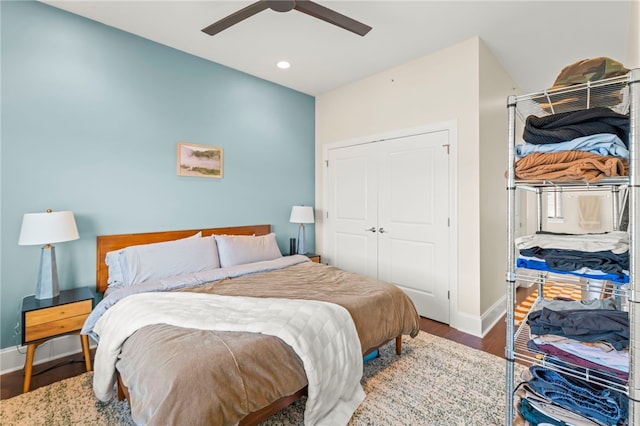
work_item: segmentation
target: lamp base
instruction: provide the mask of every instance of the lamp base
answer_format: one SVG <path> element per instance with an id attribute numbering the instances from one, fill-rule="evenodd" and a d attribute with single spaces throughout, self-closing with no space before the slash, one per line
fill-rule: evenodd
<path id="1" fill-rule="evenodd" d="M 55 254 L 55 247 L 49 245 L 42 247 L 41 252 L 40 268 L 36 286 L 35 298 L 39 300 L 46 299 L 50 299 L 59 296 L 59 287 Z"/>
<path id="2" fill-rule="evenodd" d="M 305 241 L 305 233 L 304 224 L 301 223 L 299 229 L 298 237 L 298 241 L 297 254 L 306 254 Z"/>

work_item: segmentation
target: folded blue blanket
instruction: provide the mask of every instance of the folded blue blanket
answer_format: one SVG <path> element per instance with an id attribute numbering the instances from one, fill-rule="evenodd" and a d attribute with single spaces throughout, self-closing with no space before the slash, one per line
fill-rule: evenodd
<path id="1" fill-rule="evenodd" d="M 551 144 L 535 144 L 526 142 L 525 144 L 515 146 L 515 153 L 517 158 L 521 158 L 532 153 L 549 153 L 571 151 L 582 151 L 604 156 L 614 156 L 629 159 L 629 150 L 617 135 L 604 133 L 604 134 L 591 135 Z"/>

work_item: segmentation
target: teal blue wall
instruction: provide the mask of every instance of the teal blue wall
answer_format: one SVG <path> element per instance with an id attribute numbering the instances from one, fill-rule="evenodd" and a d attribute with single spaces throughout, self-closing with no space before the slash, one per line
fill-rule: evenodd
<path id="1" fill-rule="evenodd" d="M 1 149 L 0 264 L 1 348 L 20 343 L 20 335 L 14 331 L 23 297 L 34 293 L 41 248 L 16 245 L 23 213 L 51 210 L 73 210 L 81 240 L 56 244 L 61 289 L 95 285 L 95 235 L 176 229 L 270 223 L 277 234 L 281 250 L 288 253 L 288 238 L 298 235 L 296 225 L 287 222 L 292 204 L 314 205 L 314 98 L 254 77 L 40 3 L 2 1 L 1 6 L 2 40 Z M 224 147 L 224 179 L 216 179 L 176 176 L 176 143 L 180 141 Z M 314 248 L 313 228 L 310 229 L 308 247 Z"/>

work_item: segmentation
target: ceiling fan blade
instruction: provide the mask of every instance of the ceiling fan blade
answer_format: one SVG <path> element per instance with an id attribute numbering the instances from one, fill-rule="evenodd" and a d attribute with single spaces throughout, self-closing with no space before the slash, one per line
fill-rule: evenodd
<path id="1" fill-rule="evenodd" d="M 214 35 L 258 13 L 268 8 L 267 0 L 261 0 L 248 6 L 206 27 L 202 31 L 209 35 Z"/>
<path id="2" fill-rule="evenodd" d="M 308 0 L 298 0 L 296 2 L 295 9 L 299 11 L 337 26 L 362 36 L 366 35 L 372 28 L 371 27 L 312 1 Z"/>

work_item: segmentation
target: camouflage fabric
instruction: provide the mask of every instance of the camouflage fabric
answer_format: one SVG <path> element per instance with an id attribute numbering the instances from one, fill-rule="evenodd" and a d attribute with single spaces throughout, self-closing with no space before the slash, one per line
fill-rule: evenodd
<path id="1" fill-rule="evenodd" d="M 607 107 L 621 113 L 626 109 L 622 106 L 623 96 L 621 92 L 622 87 L 618 85 L 602 86 L 590 92 L 588 96 L 584 94 L 568 88 L 589 82 L 625 75 L 630 71 L 619 62 L 607 57 L 597 57 L 576 62 L 563 68 L 546 96 L 547 102 L 540 102 L 539 105 L 545 113 L 552 114 L 567 112 L 596 107 Z"/>
<path id="2" fill-rule="evenodd" d="M 553 89 L 599 80 L 624 75 L 628 73 L 629 69 L 625 68 L 622 63 L 607 57 L 597 57 L 599 58 L 585 59 L 567 66 L 563 69 L 557 77 L 552 88 Z"/>

